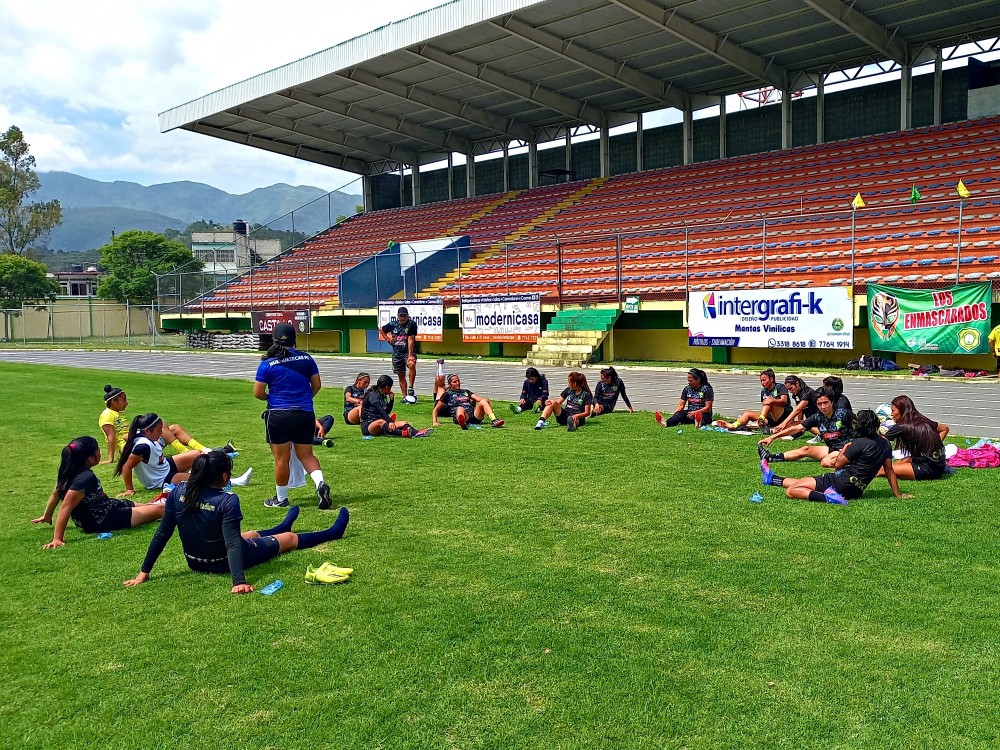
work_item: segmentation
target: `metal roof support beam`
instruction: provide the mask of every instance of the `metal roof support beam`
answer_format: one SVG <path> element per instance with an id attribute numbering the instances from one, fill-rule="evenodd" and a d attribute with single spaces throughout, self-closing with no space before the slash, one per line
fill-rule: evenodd
<path id="1" fill-rule="evenodd" d="M 527 141 L 531 134 L 529 128 L 510 119 L 506 119 L 465 102 L 459 102 L 415 86 L 398 83 L 385 76 L 380 77 L 360 68 L 356 67 L 338 75 L 348 80 L 368 87 L 379 92 L 386 93 L 401 99 L 414 102 L 440 113 L 458 118 L 478 126 L 490 129 L 499 134 L 512 136 Z"/>
<path id="2" fill-rule="evenodd" d="M 533 188 L 538 186 L 538 152 L 536 142 L 533 140 L 528 143 L 528 176 L 529 182 L 528 187 Z"/>
<path id="3" fill-rule="evenodd" d="M 792 146 L 792 105 L 791 92 L 784 89 L 781 93 L 781 144 L 782 149 L 790 149 Z"/>
<path id="4" fill-rule="evenodd" d="M 257 148 L 268 151 L 359 174 L 365 174 L 368 170 L 367 163 L 358 159 L 330 154 L 303 146 L 297 146 L 245 133 L 241 133 L 195 122 L 192 126 L 184 128 L 195 132 L 215 137 L 232 142 Z"/>
<path id="5" fill-rule="evenodd" d="M 606 122 L 601 125 L 599 140 L 599 169 L 600 177 L 605 178 L 610 177 L 610 159 L 609 136 L 609 129 Z"/>
<path id="6" fill-rule="evenodd" d="M 825 81 L 826 75 L 821 72 L 817 74 L 816 83 L 816 141 L 817 145 L 825 143 Z"/>
<path id="7" fill-rule="evenodd" d="M 536 103 L 562 115 L 595 125 L 599 125 L 603 113 L 601 109 L 522 79 L 502 73 L 487 66 L 475 63 L 458 55 L 448 53 L 430 44 L 426 43 L 408 51 L 417 56 L 479 81 L 486 83 L 497 89 Z"/>
<path id="8" fill-rule="evenodd" d="M 664 105 L 680 108 L 686 107 L 693 97 L 688 92 L 670 83 L 666 84 L 631 67 L 622 62 L 611 59 L 575 44 L 572 40 L 565 40 L 554 34 L 545 30 L 536 28 L 514 16 L 506 16 L 489 22 L 495 26 L 560 56 L 574 61 L 611 80 L 624 85 Z"/>
<path id="9" fill-rule="evenodd" d="M 690 107 L 686 107 L 683 111 L 682 134 L 682 158 L 685 165 L 693 163 L 693 144 L 694 137 L 693 118 L 693 111 Z"/>
<path id="10" fill-rule="evenodd" d="M 726 95 L 720 96 L 719 115 L 719 159 L 727 159 L 727 110 Z"/>
<path id="11" fill-rule="evenodd" d="M 784 90 L 789 84 L 787 71 L 772 61 L 762 58 L 742 47 L 728 41 L 726 37 L 720 36 L 678 15 L 675 9 L 666 9 L 648 0 L 610 0 L 615 4 L 720 60 L 777 89 Z"/>
<path id="12" fill-rule="evenodd" d="M 421 202 L 421 185 L 419 164 L 415 162 L 411 164 L 411 188 L 412 206 L 418 206 Z"/>
<path id="13" fill-rule="evenodd" d="M 266 113 L 251 107 L 239 107 L 235 112 L 238 116 L 264 124 L 298 133 L 313 138 L 368 154 L 374 159 L 383 159 L 410 162 L 417 158 L 415 154 L 399 147 L 385 144 L 369 139 L 362 139 L 333 130 L 326 129 L 300 121 Z"/>
<path id="14" fill-rule="evenodd" d="M 934 64 L 933 95 L 933 124 L 937 126 L 941 125 L 942 119 L 943 83 L 943 56 L 940 48 L 935 50 Z"/>
<path id="15" fill-rule="evenodd" d="M 900 130 L 907 130 L 912 128 L 912 68 L 908 65 L 904 64 L 901 68 L 900 89 L 900 99 L 901 103 L 900 120 Z"/>
<path id="16" fill-rule="evenodd" d="M 812 8 L 891 60 L 901 65 L 908 63 L 908 46 L 906 41 L 858 11 L 852 5 L 840 0 L 802 0 L 804 4 Z"/>
<path id="17" fill-rule="evenodd" d="M 476 183 L 475 164 L 474 153 L 471 145 L 469 149 L 466 153 L 466 197 L 472 197 L 476 196 Z"/>
<path id="18" fill-rule="evenodd" d="M 386 130 L 400 134 L 446 151 L 452 150 L 462 152 L 471 149 L 471 144 L 465 139 L 395 117 L 376 112 L 354 104 L 347 105 L 297 89 L 293 89 L 279 94 L 286 98 L 303 103 L 324 111 L 339 115 Z"/>

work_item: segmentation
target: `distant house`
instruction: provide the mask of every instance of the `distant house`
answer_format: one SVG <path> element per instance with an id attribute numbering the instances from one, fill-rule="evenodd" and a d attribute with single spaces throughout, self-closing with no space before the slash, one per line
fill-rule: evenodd
<path id="1" fill-rule="evenodd" d="M 46 274 L 58 282 L 61 288 L 60 296 L 77 297 L 95 297 L 97 288 L 102 273 L 93 265 L 85 267 L 81 264 L 71 264 L 68 271 Z"/>
<path id="2" fill-rule="evenodd" d="M 192 253 L 199 259 L 203 261 L 206 272 L 228 275 L 233 275 L 245 272 L 251 267 L 276 256 L 281 253 L 280 239 L 256 239 L 247 236 L 247 223 L 241 220 L 236 220 L 233 231 L 192 232 Z"/>

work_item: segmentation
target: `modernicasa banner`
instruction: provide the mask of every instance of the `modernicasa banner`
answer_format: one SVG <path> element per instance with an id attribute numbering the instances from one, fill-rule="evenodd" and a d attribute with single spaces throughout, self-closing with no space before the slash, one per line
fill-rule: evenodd
<path id="1" fill-rule="evenodd" d="M 400 307 L 406 307 L 411 320 L 415 321 L 417 325 L 417 341 L 443 342 L 443 324 L 444 310 L 442 298 L 424 298 L 422 299 L 404 299 L 380 300 L 378 304 L 378 326 L 380 330 L 383 325 L 397 322 L 397 312 Z"/>
<path id="2" fill-rule="evenodd" d="M 806 289 L 717 290 L 693 293 L 688 301 L 689 346 L 714 346 L 788 349 L 853 349 L 853 300 L 848 287 L 819 287 Z"/>
<path id="3" fill-rule="evenodd" d="M 535 342 L 540 336 L 540 298 L 538 294 L 463 297 L 461 304 L 461 323 L 464 342 Z"/>
<path id="4" fill-rule="evenodd" d="M 898 288 L 868 284 L 868 308 L 870 345 L 873 350 L 914 353 L 929 352 L 944 354 L 977 354 L 989 352 L 988 337 L 990 329 L 991 283 L 963 284 L 936 290 Z"/>

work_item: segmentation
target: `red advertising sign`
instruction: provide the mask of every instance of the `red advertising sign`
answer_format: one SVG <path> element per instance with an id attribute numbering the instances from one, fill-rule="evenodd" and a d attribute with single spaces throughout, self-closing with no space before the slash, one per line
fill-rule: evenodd
<path id="1" fill-rule="evenodd" d="M 290 323 L 298 333 L 307 334 L 311 332 L 311 317 L 308 311 L 269 311 L 251 312 L 252 330 L 259 335 L 271 334 L 276 326 L 280 323 Z"/>

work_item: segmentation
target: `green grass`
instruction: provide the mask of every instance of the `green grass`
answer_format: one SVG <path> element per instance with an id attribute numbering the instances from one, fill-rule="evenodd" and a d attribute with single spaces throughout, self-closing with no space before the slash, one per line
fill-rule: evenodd
<path id="1" fill-rule="evenodd" d="M 43 551 L 52 529 L 32 525 L 54 481 L 59 448 L 73 436 L 96 433 L 102 384 L 112 381 L 128 390 L 132 413 L 154 408 L 210 444 L 233 438 L 241 451 L 236 467 L 256 466 L 254 484 L 241 492 L 246 529 L 272 524 L 278 514 L 260 505 L 273 491 L 257 403 L 243 382 L 0 364 L 9 399 L 1 418 L 0 512 L 3 649 L 0 653 L 0 743 L 3 747 L 202 748 L 989 748 L 997 746 L 998 630 L 995 513 L 999 471 L 965 471 L 943 482 L 902 485 L 915 499 L 894 500 L 883 480 L 848 509 L 788 500 L 778 490 L 760 488 L 753 439 L 706 432 L 663 430 L 646 414 L 613 414 L 572 434 L 554 428 L 535 434 L 529 414 L 513 418 L 503 430 L 461 431 L 447 424 L 427 440 L 363 440 L 340 422 L 340 398 L 334 389 L 321 393 L 320 404 L 337 417 L 335 449 L 317 449 L 336 498 L 353 513 L 346 539 L 312 550 L 292 552 L 248 573 L 257 587 L 280 577 L 286 587 L 274 596 L 232 596 L 228 578 L 188 572 L 175 537 L 145 585 L 127 590 L 120 583 L 135 574 L 155 527 L 146 526 L 99 541 L 70 528 L 64 549 Z M 306 566 L 326 561 L 357 568 L 349 585 L 311 588 L 301 580 Z M 292 494 L 304 506 L 297 529 L 317 529 L 330 522 L 307 490 Z M 429 424 L 430 405 L 426 401 L 401 413 L 421 427 Z M 794 477 L 815 473 L 816 463 L 788 466 Z M 102 465 L 97 472 L 112 492 L 121 486 Z M 767 497 L 760 505 L 747 500 L 756 489 Z"/>

